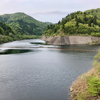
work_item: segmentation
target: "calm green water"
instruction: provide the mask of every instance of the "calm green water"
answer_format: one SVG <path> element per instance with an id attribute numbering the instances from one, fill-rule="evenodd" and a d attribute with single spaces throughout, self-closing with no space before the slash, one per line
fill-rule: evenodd
<path id="1" fill-rule="evenodd" d="M 96 50 L 100 49 L 100 46 L 89 46 L 85 45 L 67 46 L 61 46 L 45 45 L 41 44 L 46 42 L 37 39 L 32 39 L 34 40 L 30 40 L 16 41 L 12 42 L 3 44 L 0 45 L 0 100 L 68 100 L 69 96 L 70 93 L 69 88 L 74 80 L 76 80 L 78 76 L 86 72 L 92 68 L 91 64 L 93 61 L 93 56 L 97 54 L 97 52 L 93 52 L 73 51 L 69 51 L 61 49 L 53 49 L 56 48 L 64 48 L 83 49 Z M 44 47 L 46 48 L 41 48 Z"/>

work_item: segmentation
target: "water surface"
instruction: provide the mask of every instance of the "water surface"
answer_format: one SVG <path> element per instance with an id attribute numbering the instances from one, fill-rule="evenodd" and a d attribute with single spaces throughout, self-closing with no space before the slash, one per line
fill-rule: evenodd
<path id="1" fill-rule="evenodd" d="M 92 68 L 91 64 L 93 61 L 93 56 L 98 53 L 96 52 L 77 51 L 73 51 L 63 50 L 63 48 L 72 49 L 83 49 L 96 50 L 100 49 L 100 46 L 91 46 L 83 45 L 63 46 L 43 45 L 45 42 L 38 39 L 35 39 L 31 40 L 27 40 L 17 41 L 6 43 L 0 45 L 0 100 L 68 100 L 69 96 L 70 93 L 69 88 L 74 80 L 76 80 L 78 76 L 86 72 Z M 61 48 L 62 49 L 57 49 L 57 48 Z"/>

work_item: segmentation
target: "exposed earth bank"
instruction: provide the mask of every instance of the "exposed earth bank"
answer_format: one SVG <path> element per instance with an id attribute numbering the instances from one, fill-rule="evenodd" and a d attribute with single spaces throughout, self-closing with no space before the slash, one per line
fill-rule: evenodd
<path id="1" fill-rule="evenodd" d="M 71 93 L 71 100 L 100 100 L 100 71 L 99 73 L 100 69 L 100 66 L 95 66 L 97 67 L 93 68 L 85 74 L 82 75 L 78 77 L 79 78 L 75 81 L 70 89 Z"/>

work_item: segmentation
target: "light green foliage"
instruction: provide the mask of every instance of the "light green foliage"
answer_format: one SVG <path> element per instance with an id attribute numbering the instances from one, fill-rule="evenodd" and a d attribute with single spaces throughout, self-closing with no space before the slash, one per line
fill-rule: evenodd
<path id="1" fill-rule="evenodd" d="M 90 16 L 95 16 L 96 15 L 100 21 L 100 8 L 96 8 L 98 9 L 93 9 L 85 11 L 85 13 L 92 15 Z"/>
<path id="2" fill-rule="evenodd" d="M 99 96 L 100 94 L 100 79 L 96 77 L 91 77 L 88 82 L 89 86 L 88 85 L 88 90 L 91 94 L 93 96 Z"/>
<path id="3" fill-rule="evenodd" d="M 94 55 L 94 59 L 98 61 L 100 64 L 100 49 L 98 53 L 95 57 Z"/>
<path id="4" fill-rule="evenodd" d="M 100 49 L 98 53 L 98 54 L 94 56 L 94 61 L 92 65 L 94 67 L 99 67 L 100 65 Z M 99 70 L 99 69 L 98 68 L 98 70 Z"/>
<path id="5" fill-rule="evenodd" d="M 85 100 L 85 96 L 84 98 L 82 94 L 80 94 L 79 93 L 78 98 L 77 100 Z"/>
<path id="6" fill-rule="evenodd" d="M 31 17 L 23 13 L 16 13 L 14 14 L 8 14 L 0 16 L 0 21 L 1 21 L 11 26 L 11 27 L 14 31 L 15 34 L 21 34 L 21 35 L 25 34 L 28 35 L 26 34 L 33 35 L 42 35 L 44 32 L 48 24 L 49 25 L 52 23 L 44 22 L 46 23 L 38 21 Z"/>
<path id="7" fill-rule="evenodd" d="M 82 73 L 81 78 L 83 81 L 86 77 L 86 75 L 84 74 L 83 75 Z"/>
<path id="8" fill-rule="evenodd" d="M 69 15 L 68 15 L 64 18 L 62 18 L 62 21 L 58 22 L 59 23 L 52 25 L 54 26 L 50 25 L 48 26 L 46 30 L 47 30 L 46 33 L 47 31 L 46 35 L 51 34 L 51 35 L 55 34 L 59 29 L 59 32 L 65 33 L 66 36 L 69 32 L 70 35 L 83 34 L 85 35 L 85 33 L 87 37 L 89 35 L 96 36 L 100 36 L 99 31 L 100 33 L 100 15 L 99 17 L 100 13 L 100 9 L 95 9 L 92 11 L 93 10 L 83 12 L 79 11 L 72 13 Z M 52 30 L 50 31 L 51 33 L 48 32 L 48 30 Z M 56 27 L 57 25 L 57 29 Z M 89 13 L 90 12 L 92 13 Z M 58 34 L 59 36 L 59 33 Z"/>
<path id="9" fill-rule="evenodd" d="M 96 60 L 95 59 L 92 65 L 94 67 L 96 67 L 98 65 L 98 61 Z"/>
<path id="10" fill-rule="evenodd" d="M 12 33 L 9 33 L 10 38 L 11 37 L 14 37 Z"/>
<path id="11" fill-rule="evenodd" d="M 100 33 L 99 32 L 97 33 L 91 33 L 91 36 L 95 36 L 100 37 Z"/>

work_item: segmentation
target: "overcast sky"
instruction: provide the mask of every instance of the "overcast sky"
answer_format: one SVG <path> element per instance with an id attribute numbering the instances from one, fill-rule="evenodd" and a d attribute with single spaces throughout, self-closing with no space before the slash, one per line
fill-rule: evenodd
<path id="1" fill-rule="evenodd" d="M 75 11 L 84 11 L 90 9 L 100 8 L 100 0 L 0 0 L 0 15 L 5 14 L 9 14 L 17 12 L 23 12 L 27 14 L 40 21 L 45 22 L 50 22 L 55 23 L 62 19 L 64 17 L 68 14 Z"/>

